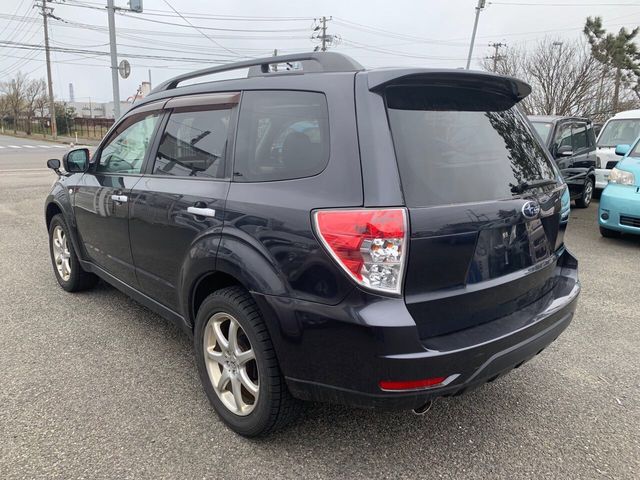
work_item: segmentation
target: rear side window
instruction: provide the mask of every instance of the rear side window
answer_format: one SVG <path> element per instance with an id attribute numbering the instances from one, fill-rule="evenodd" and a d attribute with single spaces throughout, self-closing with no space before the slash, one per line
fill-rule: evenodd
<path id="1" fill-rule="evenodd" d="M 327 105 L 324 94 L 313 92 L 287 91 L 248 91 L 243 94 L 238 127 L 234 168 L 234 181 L 249 182 L 274 181 L 306 177 L 318 174 L 326 167 L 329 157 L 329 129 Z"/>
<path id="2" fill-rule="evenodd" d="M 171 113 L 157 152 L 153 170 L 154 175 L 162 175 L 219 178 L 224 177 L 225 158 L 231 109 L 217 109 L 215 110 L 187 111 L 175 111 Z"/>
<path id="3" fill-rule="evenodd" d="M 573 148 L 574 152 L 576 152 L 589 148 L 589 145 L 587 133 L 587 127 L 586 123 L 575 123 L 573 126 Z"/>
<path id="4" fill-rule="evenodd" d="M 519 111 L 505 100 L 483 92 L 449 87 L 412 86 L 408 87 L 391 87 L 385 92 L 388 114 L 406 202 L 408 206 L 430 206 L 504 199 L 518 194 L 517 186 L 527 181 L 557 178 L 557 173 Z"/>

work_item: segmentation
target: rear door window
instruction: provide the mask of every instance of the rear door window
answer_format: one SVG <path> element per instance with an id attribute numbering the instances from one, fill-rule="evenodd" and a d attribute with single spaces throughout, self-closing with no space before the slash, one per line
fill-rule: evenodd
<path id="1" fill-rule="evenodd" d="M 255 182 L 282 180 L 306 177 L 318 174 L 326 167 L 329 157 L 329 130 L 327 104 L 323 94 L 314 92 L 286 91 L 249 91 L 244 93 L 240 110 L 234 167 L 234 181 Z"/>
<path id="2" fill-rule="evenodd" d="M 386 94 L 388 113 L 405 199 L 408 206 L 430 206 L 487 201 L 509 198 L 518 194 L 518 185 L 526 181 L 557 178 L 556 171 L 517 107 L 507 105 L 480 91 L 460 93 L 456 87 L 388 87 Z"/>
<path id="3" fill-rule="evenodd" d="M 589 148 L 589 143 L 587 133 L 587 127 L 586 123 L 581 122 L 573 123 L 573 129 L 572 133 L 573 141 L 573 149 L 574 153 L 579 153 Z"/>
<path id="4" fill-rule="evenodd" d="M 231 109 L 218 109 L 191 111 L 175 111 L 171 113 L 161 139 L 157 152 L 153 170 L 153 174 L 174 176 L 220 178 L 224 176 L 225 160 Z"/>

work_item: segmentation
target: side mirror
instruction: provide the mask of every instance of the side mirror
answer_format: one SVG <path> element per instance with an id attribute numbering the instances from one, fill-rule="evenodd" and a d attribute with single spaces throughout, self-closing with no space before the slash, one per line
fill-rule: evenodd
<path id="1" fill-rule="evenodd" d="M 619 144 L 621 145 L 617 145 L 615 150 L 615 154 L 619 156 L 623 156 L 627 154 L 630 150 L 631 146 L 627 144 Z"/>
<path id="2" fill-rule="evenodd" d="M 557 148 L 556 155 L 558 157 L 569 157 L 573 155 L 573 150 L 571 146 L 569 145 L 563 145 Z"/>
<path id="3" fill-rule="evenodd" d="M 62 161 L 65 170 L 69 173 L 77 173 L 86 171 L 89 165 L 89 150 L 86 148 L 80 148 L 71 150 L 64 155 Z"/>
<path id="4" fill-rule="evenodd" d="M 47 168 L 52 169 L 56 174 L 60 175 L 60 160 L 58 159 L 49 159 L 47 162 Z"/>

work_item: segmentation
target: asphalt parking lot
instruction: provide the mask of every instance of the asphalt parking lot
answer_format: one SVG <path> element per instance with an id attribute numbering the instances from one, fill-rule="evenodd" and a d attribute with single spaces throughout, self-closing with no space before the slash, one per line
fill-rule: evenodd
<path id="1" fill-rule="evenodd" d="M 597 202 L 587 210 L 573 210 L 566 242 L 579 259 L 583 290 L 574 322 L 556 342 L 528 364 L 493 383 L 462 397 L 437 401 L 430 413 L 420 418 L 408 412 L 380 412 L 311 404 L 298 424 L 265 440 L 246 440 L 227 430 L 211 410 L 197 377 L 190 340 L 175 327 L 103 283 L 88 293 L 68 294 L 58 287 L 50 268 L 42 202 L 56 176 L 43 167 L 47 158 L 61 156 L 62 149 L 1 148 L 0 154 L 0 258 L 2 289 L 0 300 L 0 478 L 236 478 L 474 478 L 635 479 L 640 477 L 640 292 L 637 275 L 640 264 L 640 239 L 601 239 L 596 224 Z M 9 137 L 0 137 L 1 146 Z"/>

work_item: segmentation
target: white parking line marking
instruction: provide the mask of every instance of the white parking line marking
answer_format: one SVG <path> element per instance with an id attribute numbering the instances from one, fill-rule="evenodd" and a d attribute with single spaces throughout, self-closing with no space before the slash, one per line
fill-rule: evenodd
<path id="1" fill-rule="evenodd" d="M 12 145 L 8 145 L 9 148 L 19 149 L 22 147 L 20 146 Z"/>
<path id="2" fill-rule="evenodd" d="M 31 145 L 23 145 L 24 148 L 36 148 L 35 146 Z"/>
<path id="3" fill-rule="evenodd" d="M 5 146 L 1 146 L 0 144 L 0 149 L 2 149 L 7 148 Z"/>
<path id="4" fill-rule="evenodd" d="M 58 148 L 65 148 L 63 149 L 70 148 L 67 145 L 54 145 L 51 147 Z"/>
<path id="5" fill-rule="evenodd" d="M 49 145 L 38 145 L 39 147 L 44 148 L 51 148 L 51 146 Z"/>

